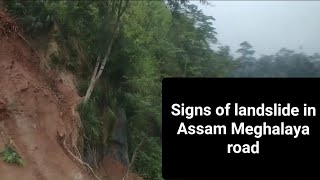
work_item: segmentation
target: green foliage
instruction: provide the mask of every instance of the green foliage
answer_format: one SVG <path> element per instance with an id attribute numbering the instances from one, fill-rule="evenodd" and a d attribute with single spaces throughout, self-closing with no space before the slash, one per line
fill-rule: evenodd
<path id="1" fill-rule="evenodd" d="M 33 34 L 48 30 L 53 23 L 54 21 L 54 11 L 49 7 L 47 2 L 42 0 L 27 1 L 21 0 L 9 0 L 11 1 L 6 1 L 6 8 L 9 12 L 11 14 L 15 16 L 18 21 L 22 26 L 26 33 Z"/>
<path id="2" fill-rule="evenodd" d="M 51 54 L 50 57 L 51 60 L 49 65 L 50 65 L 51 68 L 54 68 L 59 66 L 60 64 L 60 60 L 57 54 Z"/>
<path id="3" fill-rule="evenodd" d="M 145 143 L 145 146 L 149 147 L 151 149 L 145 150 L 144 150 L 137 155 L 137 159 L 136 159 L 134 167 L 134 171 L 138 173 L 143 177 L 146 179 L 158 180 L 162 180 L 162 164 L 161 166 L 162 160 L 162 155 L 161 146 L 157 143 L 155 139 L 151 138 Z"/>
<path id="4" fill-rule="evenodd" d="M 225 76 L 235 68 L 234 73 L 230 76 L 274 76 L 319 76 L 320 69 L 319 54 L 310 57 L 300 53 L 284 49 L 272 56 L 265 56 L 258 59 L 254 58 L 254 49 L 248 42 L 241 42 L 239 52 L 242 56 L 234 61 L 228 46 L 221 46 L 218 51 L 211 48 L 217 41 L 213 17 L 205 15 L 197 6 L 190 4 L 188 0 L 157 0 L 155 1 L 130 1 L 129 5 L 120 20 L 120 27 L 115 39 L 111 54 L 101 77 L 95 87 L 90 100 L 86 105 L 80 104 L 78 108 L 84 129 L 85 138 L 84 157 L 93 155 L 95 159 L 102 154 L 106 144 L 107 138 L 117 117 L 114 112 L 121 107 L 125 108 L 129 124 L 129 151 L 131 156 L 141 140 L 145 139 L 143 146 L 139 149 L 137 158 L 133 165 L 135 171 L 147 179 L 157 180 L 161 179 L 161 128 L 161 82 L 164 77 L 220 77 Z M 32 34 L 48 30 L 54 22 L 57 26 L 56 39 L 59 44 L 59 55 L 51 55 L 51 65 L 57 69 L 66 68 L 75 74 L 78 78 L 77 87 L 79 95 L 84 96 L 98 57 L 104 58 L 109 44 L 113 35 L 112 31 L 119 11 L 126 5 L 127 0 L 83 1 L 53 1 L 37 0 L 31 1 L 13 0 L 6 3 L 7 10 L 18 19 L 25 31 Z M 15 157 L 11 151 L 6 159 L 11 161 Z"/>
<path id="5" fill-rule="evenodd" d="M 78 108 L 79 113 L 82 120 L 83 125 L 85 134 L 87 139 L 94 141 L 99 141 L 99 140 L 101 133 L 101 127 L 102 123 L 98 117 L 97 118 L 95 106 L 95 102 L 96 101 L 92 100 L 86 104 L 81 103 Z"/>
<path id="6" fill-rule="evenodd" d="M 133 165 L 133 171 L 137 173 L 146 179 L 159 180 L 163 180 L 162 177 L 162 149 L 160 143 L 160 138 L 152 137 L 146 137 L 146 135 L 138 129 L 133 128 L 130 135 L 130 140 L 131 151 L 131 156 L 133 155 L 132 153 L 141 141 L 144 140 L 142 145 L 140 149 L 138 149 Z"/>
<path id="7" fill-rule="evenodd" d="M 84 129 L 85 139 L 84 157 L 93 155 L 98 156 L 103 153 L 103 149 L 107 147 L 105 143 L 108 135 L 111 131 L 113 123 L 117 118 L 114 112 L 121 107 L 125 108 L 129 124 L 129 145 L 130 157 L 142 139 L 146 139 L 139 151 L 133 166 L 135 171 L 147 179 L 157 180 L 161 179 L 161 144 L 160 140 L 162 127 L 161 120 L 161 78 L 174 76 L 193 77 L 197 76 L 206 77 L 216 77 L 223 76 L 234 66 L 228 48 L 223 47 L 218 51 L 214 51 L 210 47 L 217 42 L 215 30 L 213 26 L 214 18 L 206 15 L 194 5 L 190 5 L 188 0 L 172 0 L 168 1 L 158 0 L 156 1 L 130 1 L 129 5 L 121 18 L 119 31 L 116 36 L 109 60 L 103 73 L 96 85 L 89 101 L 86 105 L 80 104 L 78 108 Z M 49 21 L 53 16 L 59 30 L 55 36 L 59 44 L 59 57 L 51 56 L 51 62 L 55 67 L 68 69 L 78 76 L 77 88 L 80 95 L 84 96 L 98 57 L 104 58 L 108 46 L 113 35 L 112 30 L 121 4 L 121 9 L 125 4 L 126 0 L 120 1 L 116 0 L 104 1 L 43 1 L 37 0 L 33 7 L 30 2 L 13 1 L 22 4 L 10 3 L 8 7 L 16 14 L 34 17 L 36 21 L 43 21 L 43 17 L 50 15 Z M 39 15 L 34 12 L 39 10 Z"/>
<path id="8" fill-rule="evenodd" d="M 88 81 L 82 80 L 78 80 L 76 84 L 77 91 L 80 96 L 85 96 L 86 91 L 88 88 Z"/>
<path id="9" fill-rule="evenodd" d="M 116 100 L 117 92 L 111 93 L 109 89 L 102 83 L 97 85 L 92 94 L 92 98 L 85 104 L 81 103 L 78 107 L 78 112 L 79 112 L 84 130 L 84 144 L 85 144 L 83 157 L 89 156 L 95 160 L 90 159 L 87 163 L 93 165 L 97 164 L 92 164 L 103 156 L 104 152 L 103 150 L 106 146 L 106 142 L 108 137 L 111 132 L 113 123 L 117 118 L 113 110 L 117 108 L 117 104 Z M 84 81 L 79 81 L 78 88 L 83 93 L 85 93 L 86 87 L 89 85 Z"/>
<path id="10" fill-rule="evenodd" d="M 25 162 L 24 161 L 20 156 L 15 150 L 13 147 L 6 145 L 5 149 L 1 152 L 0 153 L 1 156 L 4 162 L 11 164 L 15 164 L 20 166 L 24 166 Z"/>
<path id="11" fill-rule="evenodd" d="M 238 65 L 234 71 L 232 72 L 231 76 L 242 77 L 320 77 L 320 64 L 317 58 L 317 54 L 312 56 L 308 56 L 302 53 L 298 53 L 292 50 L 287 50 L 289 49 L 282 48 L 274 55 L 268 55 L 270 56 L 265 55 L 258 58 L 253 61 L 249 57 L 249 59 L 244 58 L 238 59 Z"/>
<path id="12" fill-rule="evenodd" d="M 252 50 L 252 45 L 246 41 L 242 42 L 240 45 L 240 49 L 239 49 L 236 51 L 242 55 L 239 58 L 239 60 L 253 61 L 254 60 L 253 56 L 255 52 L 256 51 Z"/>

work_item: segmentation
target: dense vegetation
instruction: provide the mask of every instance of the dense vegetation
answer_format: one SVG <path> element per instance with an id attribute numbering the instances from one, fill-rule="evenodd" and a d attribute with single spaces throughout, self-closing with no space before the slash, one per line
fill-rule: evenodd
<path id="1" fill-rule="evenodd" d="M 237 59 L 237 68 L 232 72 L 230 72 L 230 75 L 236 77 L 320 77 L 320 54 L 316 53 L 313 55 L 307 55 L 301 52 L 297 52 L 284 48 L 280 49 L 275 55 L 266 55 L 256 58 L 253 56 L 255 52 L 252 46 L 247 42 L 243 42 L 238 52 L 242 55 Z"/>
<path id="2" fill-rule="evenodd" d="M 280 50 L 276 55 L 254 58 L 254 49 L 248 42 L 242 42 L 238 52 L 242 55 L 236 59 L 232 57 L 228 46 L 223 46 L 216 50 L 211 50 L 211 46 L 217 43 L 216 34 L 213 24 L 214 18 L 206 15 L 195 6 L 186 1 L 167 0 L 145 1 L 112 0 L 96 1 L 35 1 L 9 0 L 6 7 L 8 12 L 17 18 L 27 34 L 33 37 L 42 32 L 47 32 L 54 24 L 58 27 L 55 36 L 60 48 L 58 54 L 52 54 L 52 59 L 53 68 L 69 70 L 76 75 L 79 95 L 85 96 L 92 85 L 92 94 L 89 93 L 88 100 L 79 105 L 79 111 L 84 129 L 84 137 L 83 156 L 84 160 L 94 166 L 100 163 L 109 147 L 112 130 L 121 109 L 125 109 L 129 128 L 129 159 L 137 152 L 133 166 L 133 170 L 147 179 L 157 180 L 161 178 L 161 80 L 165 77 L 218 77 L 233 76 L 237 77 L 272 76 L 276 77 L 285 76 L 318 76 L 320 71 L 319 55 L 310 56 L 284 49 Z M 97 73 L 99 69 L 103 69 L 102 74 Z M 95 73 L 95 67 L 100 67 Z"/>

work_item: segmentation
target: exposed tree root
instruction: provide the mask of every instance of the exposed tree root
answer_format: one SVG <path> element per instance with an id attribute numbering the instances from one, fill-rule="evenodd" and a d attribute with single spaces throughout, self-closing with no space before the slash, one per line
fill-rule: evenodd
<path id="1" fill-rule="evenodd" d="M 23 37 L 19 32 L 17 32 L 18 36 L 28 44 L 29 46 L 40 59 L 41 59 L 39 55 L 35 49 L 33 47 L 30 42 Z"/>
<path id="2" fill-rule="evenodd" d="M 6 39 L 9 39 L 9 36 L 13 34 L 13 35 L 16 34 L 23 40 L 27 43 L 39 58 L 40 58 L 39 54 L 37 52 L 33 47 L 30 42 L 23 37 L 19 32 L 19 29 L 17 24 L 14 19 L 13 19 L 5 14 L 5 13 L 0 11 L 0 37 L 5 35 Z"/>
<path id="3" fill-rule="evenodd" d="M 9 35 L 14 33 L 17 32 L 18 32 L 18 26 L 14 20 L 15 19 L 13 19 L 8 16 L 3 12 L 0 11 L 0 38 L 2 34 L 3 35 L 7 37 L 5 38 L 9 38 Z"/>
<path id="4" fill-rule="evenodd" d="M 145 138 L 143 138 L 136 148 L 134 152 L 130 163 L 127 169 L 127 171 L 125 175 L 122 179 L 123 180 L 127 180 L 128 177 L 134 162 L 137 155 L 138 151 L 144 142 L 145 140 Z"/>
<path id="5" fill-rule="evenodd" d="M 72 152 L 67 146 L 65 140 L 66 142 L 66 138 L 65 134 L 61 135 L 58 131 L 58 140 L 60 144 L 61 144 L 64 149 L 68 154 L 72 158 L 78 163 L 82 166 L 87 168 L 95 177 L 97 180 L 101 180 L 94 172 L 92 168 L 91 169 L 90 165 L 84 162 L 78 157 L 72 153 Z"/>

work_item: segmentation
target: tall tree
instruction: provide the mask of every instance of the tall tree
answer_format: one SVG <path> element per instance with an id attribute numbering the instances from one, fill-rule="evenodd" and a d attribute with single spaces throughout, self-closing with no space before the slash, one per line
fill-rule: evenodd
<path id="1" fill-rule="evenodd" d="M 84 99 L 84 101 L 85 105 L 88 101 L 96 84 L 104 70 L 106 64 L 110 58 L 111 50 L 119 29 L 120 24 L 120 20 L 129 3 L 129 0 L 120 0 L 118 1 L 114 0 L 112 1 L 112 5 L 111 9 L 116 11 L 116 17 L 112 30 L 111 35 L 111 39 L 105 53 L 104 57 L 101 62 L 100 55 L 98 56 L 94 70 Z"/>
<path id="2" fill-rule="evenodd" d="M 240 44 L 240 49 L 237 50 L 238 54 L 239 52 L 241 56 L 240 55 L 239 59 L 246 60 L 254 60 L 254 57 L 253 56 L 255 52 L 252 48 L 253 48 L 251 44 L 249 42 L 245 41 Z"/>

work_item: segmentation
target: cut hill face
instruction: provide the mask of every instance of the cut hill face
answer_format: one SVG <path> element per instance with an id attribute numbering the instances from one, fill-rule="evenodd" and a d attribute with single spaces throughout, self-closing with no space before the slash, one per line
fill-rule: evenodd
<path id="1" fill-rule="evenodd" d="M 6 163 L 1 158 L 0 165 L 0 180 L 7 180 L 21 179 L 28 180 L 78 180 L 91 179 L 73 159 L 69 157 L 62 146 L 59 141 L 59 135 L 66 137 L 67 144 L 74 144 L 77 135 L 78 119 L 73 109 L 79 100 L 78 95 L 57 75 L 53 72 L 45 72 L 39 67 L 40 62 L 39 58 L 25 41 L 12 29 L 5 27 L 5 23 L 0 24 L 0 137 L 0 151 L 4 150 L 6 144 L 13 146 L 25 162 L 23 167 Z M 4 19 L 4 15 L 1 11 L 0 21 Z M 8 34 L 9 30 L 12 34 Z"/>
<path id="2" fill-rule="evenodd" d="M 18 26 L 14 20 L 1 11 L 1 3 L 0 5 L 0 180 L 90 180 L 95 179 L 122 180 L 127 173 L 127 167 L 112 157 L 107 156 L 100 167 L 96 169 L 95 175 L 80 159 L 81 155 L 81 136 L 79 132 L 81 128 L 81 121 L 79 116 L 75 109 L 81 100 L 76 91 L 72 74 L 62 71 L 50 70 L 48 67 L 50 55 L 57 50 L 58 46 L 55 41 L 49 37 L 32 39 L 32 44 L 24 38 L 20 32 Z M 7 147 L 12 147 L 25 163 L 24 166 L 20 166 L 4 162 L 2 153 Z M 142 180 L 142 178 L 133 173 L 128 173 L 126 180 Z"/>

